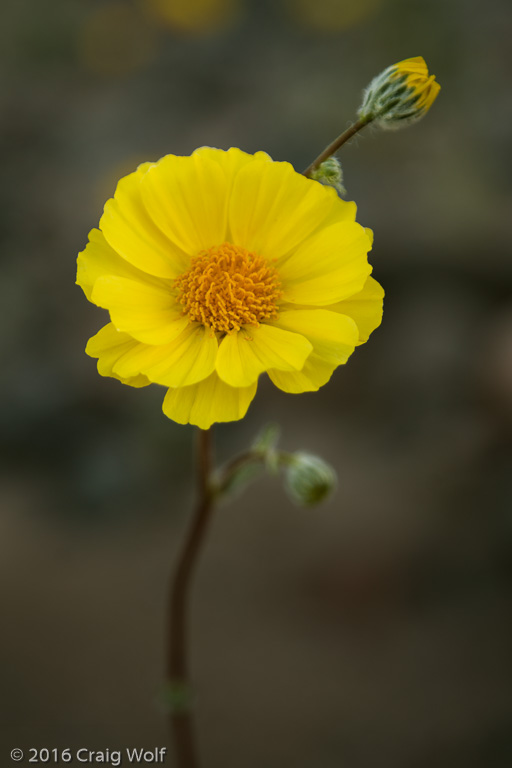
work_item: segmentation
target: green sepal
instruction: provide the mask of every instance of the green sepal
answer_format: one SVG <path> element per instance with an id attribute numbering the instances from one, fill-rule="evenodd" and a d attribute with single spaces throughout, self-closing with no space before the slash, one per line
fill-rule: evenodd
<path id="1" fill-rule="evenodd" d="M 271 450 L 275 450 L 280 436 L 281 430 L 278 424 L 270 423 L 265 426 L 258 434 L 251 445 L 251 450 L 252 452 L 264 455 Z"/>

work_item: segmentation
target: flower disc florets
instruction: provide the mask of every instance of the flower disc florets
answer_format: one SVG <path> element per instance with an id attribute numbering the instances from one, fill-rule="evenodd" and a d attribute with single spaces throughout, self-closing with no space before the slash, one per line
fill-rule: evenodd
<path id="1" fill-rule="evenodd" d="M 282 295 L 279 278 L 273 266 L 261 257 L 243 248 L 227 242 L 203 251 L 191 260 L 191 266 L 185 273 L 175 279 L 174 284 L 178 291 L 178 300 L 190 320 L 198 322 L 218 332 L 229 334 L 239 331 L 243 325 L 259 326 L 260 321 L 277 317 L 277 301 Z"/>

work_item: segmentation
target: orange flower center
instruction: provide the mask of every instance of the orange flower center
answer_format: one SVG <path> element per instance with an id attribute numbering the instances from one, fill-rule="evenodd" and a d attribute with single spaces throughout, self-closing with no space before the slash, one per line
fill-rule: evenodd
<path id="1" fill-rule="evenodd" d="M 274 267 L 262 257 L 254 254 L 241 247 L 226 242 L 203 251 L 191 260 L 191 266 L 187 271 L 174 280 L 174 284 L 178 291 L 178 298 L 190 320 L 198 322 L 216 331 L 229 334 L 239 331 L 242 325 L 258 326 L 261 320 L 277 317 L 277 301 L 282 295 L 278 274 Z"/>

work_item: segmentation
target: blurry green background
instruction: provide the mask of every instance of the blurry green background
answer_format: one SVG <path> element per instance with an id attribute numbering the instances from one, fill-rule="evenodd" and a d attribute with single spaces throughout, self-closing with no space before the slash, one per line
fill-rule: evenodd
<path id="1" fill-rule="evenodd" d="M 169 738 L 158 698 L 163 665 L 163 631 L 168 578 L 193 502 L 193 429 L 169 422 L 161 413 L 162 387 L 134 390 L 98 376 L 83 347 L 106 319 L 75 287 L 75 260 L 120 176 L 167 153 L 187 154 L 200 145 L 265 151 L 301 170 L 353 118 L 363 86 L 384 67 L 405 57 L 423 55 L 443 88 L 426 120 L 402 132 L 366 131 L 341 152 L 348 198 L 359 205 L 358 221 L 375 230 L 374 275 L 386 288 L 384 324 L 318 394 L 284 395 L 264 380 L 245 420 L 214 429 L 219 460 L 243 448 L 265 422 L 282 424 L 284 448 L 314 451 L 337 467 L 340 488 L 332 501 L 313 511 L 293 508 L 276 479 L 263 480 L 241 498 L 218 509 L 194 588 L 192 653 L 197 693 L 199 740 L 205 768 L 510 768 L 512 761 L 511 621 L 512 543 L 512 324 L 510 259 L 512 8 L 508 2 L 459 0 L 10 0 L 0 10 L 1 116 L 2 321 L 0 540 L 1 751 L 8 765 L 10 748 L 164 746 Z"/>

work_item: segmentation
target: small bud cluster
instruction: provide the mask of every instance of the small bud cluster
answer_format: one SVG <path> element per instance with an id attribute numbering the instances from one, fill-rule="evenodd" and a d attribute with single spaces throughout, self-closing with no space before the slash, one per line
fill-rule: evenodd
<path id="1" fill-rule="evenodd" d="M 375 121 L 381 128 L 398 128 L 409 124 L 418 120 L 425 115 L 438 95 L 440 88 L 433 75 L 429 76 L 428 69 L 422 56 L 402 61 L 389 67 L 373 79 L 364 93 L 363 101 L 358 113 L 359 119 L 365 122 Z"/>
<path id="2" fill-rule="evenodd" d="M 303 452 L 290 453 L 276 449 L 280 431 L 276 425 L 270 424 L 264 428 L 253 442 L 249 451 L 236 458 L 213 478 L 212 491 L 217 500 L 229 498 L 246 488 L 247 486 L 261 470 L 265 469 L 274 476 L 283 471 L 285 487 L 292 500 L 302 506 L 312 506 L 324 500 L 336 488 L 336 474 L 328 464 L 316 456 Z"/>
<path id="3" fill-rule="evenodd" d="M 320 182 L 325 185 L 334 187 L 341 196 L 347 193 L 343 185 L 343 174 L 341 165 L 338 159 L 332 156 L 319 165 L 311 174 L 311 178 Z"/>

